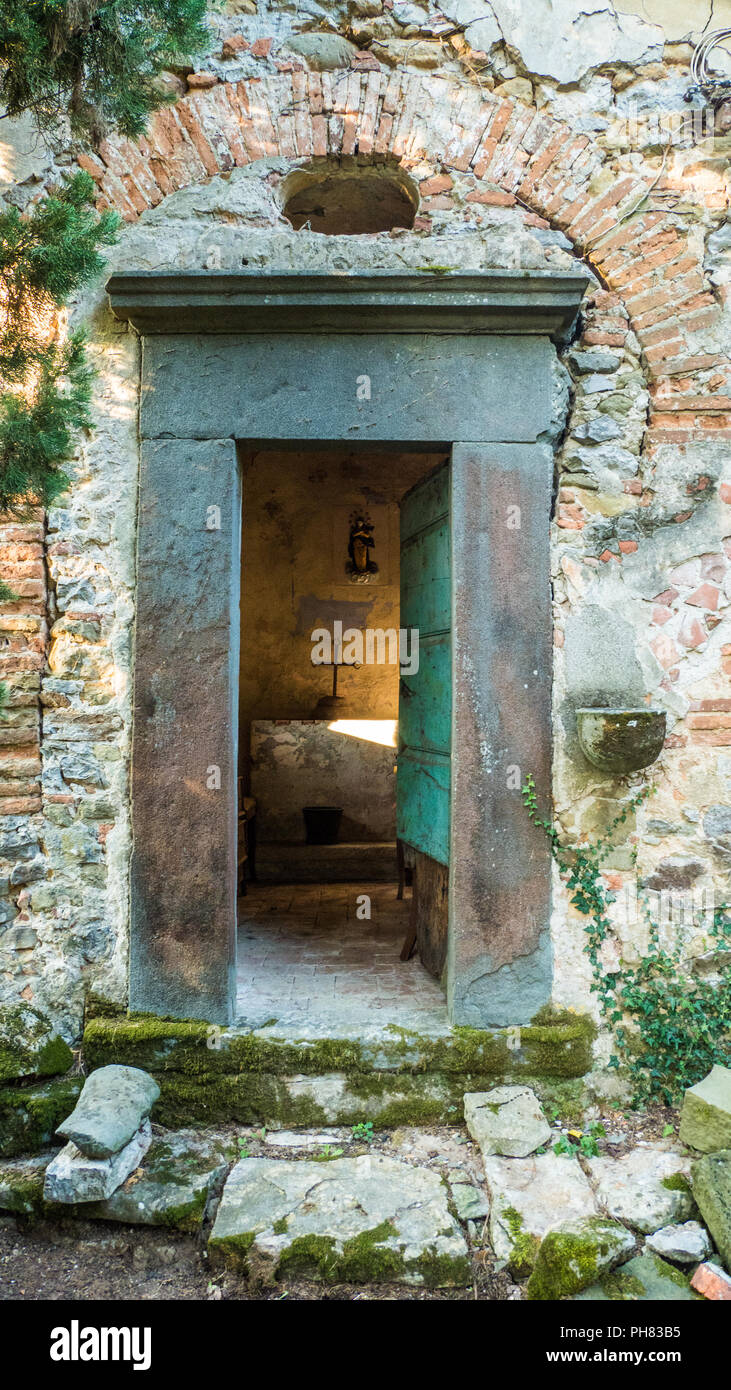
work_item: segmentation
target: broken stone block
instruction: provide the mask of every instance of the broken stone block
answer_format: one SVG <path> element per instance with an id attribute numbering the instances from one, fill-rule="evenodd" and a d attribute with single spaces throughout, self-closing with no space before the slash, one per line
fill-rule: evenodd
<path id="1" fill-rule="evenodd" d="M 547 1143 L 552 1132 L 544 1116 L 539 1102 L 533 1091 L 526 1086 L 501 1086 L 486 1092 L 467 1093 L 464 1098 L 465 1121 L 469 1134 L 479 1145 L 484 1156 L 526 1157 Z"/>
<path id="2" fill-rule="evenodd" d="M 646 1244 L 647 1249 L 677 1265 L 692 1265 L 704 1260 L 711 1251 L 711 1243 L 704 1227 L 695 1220 L 685 1223 L 666 1226 L 648 1237 Z"/>
<path id="3" fill-rule="evenodd" d="M 141 1069 L 119 1065 L 109 1065 L 95 1071 L 88 1077 L 74 1110 L 57 1129 L 57 1133 L 72 1141 L 83 1154 L 92 1159 L 108 1159 L 120 1151 L 132 1140 L 160 1094 L 159 1087 L 153 1077 Z"/>
<path id="4" fill-rule="evenodd" d="M 405 1164 L 381 1155 L 323 1161 L 254 1158 L 238 1161 L 226 1182 L 208 1247 L 212 1261 L 245 1271 L 250 1278 L 267 1281 L 286 1275 L 332 1283 L 392 1282 L 441 1287 L 469 1284 L 471 1272 L 467 1245 L 447 1206 L 447 1190 L 437 1172 Z"/>
<path id="5" fill-rule="evenodd" d="M 691 1177 L 694 1196 L 701 1214 L 725 1266 L 731 1273 L 731 1149 L 706 1155 L 693 1164 Z"/>
<path id="6" fill-rule="evenodd" d="M 93 1159 L 82 1153 L 73 1142 L 69 1142 L 52 1161 L 46 1169 L 43 1192 L 46 1201 L 71 1204 L 101 1201 L 111 1196 L 139 1165 L 151 1143 L 151 1128 L 148 1120 L 122 1150 L 107 1159 Z"/>
<path id="7" fill-rule="evenodd" d="M 691 1289 L 688 1278 L 672 1265 L 653 1254 L 641 1254 L 606 1275 L 597 1283 L 574 1295 L 574 1301 L 697 1301 L 699 1296 Z"/>
<path id="8" fill-rule="evenodd" d="M 177 1131 L 155 1139 L 140 1164 L 106 1201 L 84 1206 L 83 1216 L 140 1225 L 166 1226 L 194 1232 L 202 1224 L 209 1198 L 222 1183 L 230 1162 L 224 1141 L 190 1131 Z"/>
<path id="9" fill-rule="evenodd" d="M 635 1249 L 635 1237 L 622 1224 L 600 1217 L 593 1217 L 582 1220 L 565 1222 L 548 1231 L 541 1243 L 527 1287 L 528 1300 L 553 1301 L 570 1296 L 595 1282 L 599 1277 L 627 1259 Z"/>
<path id="10" fill-rule="evenodd" d="M 731 1301 L 731 1277 L 722 1270 L 718 1265 L 711 1262 L 707 1262 L 700 1265 L 691 1279 L 691 1287 L 708 1300 L 717 1301 Z"/>
<path id="11" fill-rule="evenodd" d="M 491 1245 L 497 1258 L 507 1263 L 515 1277 L 526 1277 L 532 1269 L 541 1240 L 559 1219 L 577 1219 L 597 1216 L 597 1209 L 591 1186 L 577 1161 L 551 1153 L 523 1160 L 488 1157 L 484 1162 L 487 1186 L 491 1202 L 489 1230 Z"/>
<path id="12" fill-rule="evenodd" d="M 589 1160 L 589 1170 L 600 1210 L 613 1219 L 625 1222 L 629 1227 L 646 1234 L 650 1234 L 669 1224 L 687 1220 L 696 1215 L 690 1181 L 690 1161 L 682 1156 L 648 1144 L 618 1158 L 600 1157 Z"/>
<path id="13" fill-rule="evenodd" d="M 715 1064 L 710 1073 L 701 1081 L 686 1090 L 683 1102 L 679 1135 L 682 1142 L 695 1149 L 705 1153 L 710 1153 L 731 1147 L 731 1069 Z"/>
<path id="14" fill-rule="evenodd" d="M 68 1045 L 53 1028 L 46 1017 L 37 1009 L 26 1003 L 4 1007 L 0 1012 L 0 1083 L 34 1077 L 39 1078 L 67 1073 L 73 1062 L 73 1054 Z"/>

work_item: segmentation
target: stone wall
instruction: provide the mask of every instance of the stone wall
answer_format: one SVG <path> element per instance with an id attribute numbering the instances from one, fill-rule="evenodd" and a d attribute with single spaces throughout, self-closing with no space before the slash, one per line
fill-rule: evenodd
<path id="1" fill-rule="evenodd" d="M 731 623 L 731 477 L 728 464 L 731 237 L 727 220 L 729 139 L 723 106 L 714 116 L 697 96 L 688 104 L 690 44 L 710 18 L 708 6 L 639 5 L 599 6 L 587 15 L 576 0 L 553 5 L 451 0 L 440 7 L 392 0 L 283 6 L 235 0 L 211 19 L 211 56 L 169 77 L 177 102 L 156 115 L 138 143 L 111 138 L 78 159 L 97 181 L 100 207 L 117 206 L 128 225 L 109 268 L 266 268 L 535 267 L 583 262 L 594 276 L 577 329 L 556 375 L 557 469 L 552 529 L 555 613 L 555 807 L 565 830 L 593 833 L 644 778 L 616 782 L 592 770 L 578 752 L 573 710 L 582 703 L 650 701 L 668 710 L 670 735 L 652 776 L 658 787 L 606 868 L 617 897 L 617 952 L 635 950 L 641 931 L 623 892 L 638 879 L 658 888 L 712 889 L 727 898 L 731 829 Z M 123 1001 L 126 987 L 130 638 L 134 598 L 137 341 L 110 318 L 100 287 L 75 308 L 90 320 L 100 369 L 96 434 L 80 441 L 73 487 L 48 518 L 2 528 L 0 559 L 21 597 L 2 611 L 3 667 L 13 687 L 11 718 L 1 729 L 4 892 L 0 902 L 0 1000 L 21 996 L 49 1010 L 70 1036 L 77 1032 L 88 987 Z M 326 237 L 290 228 L 280 213 L 286 176 L 314 160 L 400 166 L 419 188 L 415 229 L 364 237 Z M 592 1009 L 580 924 L 555 884 L 556 1002 Z M 20 205 L 49 187 L 71 158 L 61 144 L 8 193 Z M 698 956 L 706 951 L 702 925 L 685 929 Z"/>

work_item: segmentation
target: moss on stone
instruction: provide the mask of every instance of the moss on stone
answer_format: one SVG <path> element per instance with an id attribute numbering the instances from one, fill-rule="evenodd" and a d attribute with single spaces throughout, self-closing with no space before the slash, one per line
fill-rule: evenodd
<path id="1" fill-rule="evenodd" d="M 385 1244 L 399 1234 L 390 1221 L 386 1220 L 373 1229 L 365 1231 L 345 1242 L 342 1251 L 336 1262 L 336 1276 L 338 1282 L 353 1283 L 363 1283 L 395 1281 L 402 1277 L 404 1270 L 404 1261 L 400 1250 Z"/>
<path id="2" fill-rule="evenodd" d="M 334 1238 L 312 1234 L 297 1237 L 280 1255 L 277 1267 L 278 1277 L 287 1274 L 293 1277 L 317 1279 L 326 1282 L 339 1282 L 336 1275 L 337 1261 Z"/>
<path id="3" fill-rule="evenodd" d="M 43 1195 L 44 1174 L 41 1170 L 24 1174 L 0 1168 L 0 1210 L 30 1218 L 42 1215 L 45 1207 Z"/>
<path id="4" fill-rule="evenodd" d="M 676 1285 L 676 1286 L 687 1290 L 689 1281 L 686 1275 L 679 1269 L 652 1252 L 651 1257 L 658 1275 L 663 1278 L 668 1280 Z"/>
<path id="5" fill-rule="evenodd" d="M 666 1189 L 670 1191 L 678 1191 L 691 1194 L 692 1190 L 690 1182 L 687 1176 L 681 1172 L 677 1172 L 661 1179 L 661 1185 Z"/>
<path id="6" fill-rule="evenodd" d="M 602 1291 L 610 1301 L 635 1301 L 644 1299 L 645 1293 L 645 1287 L 637 1277 L 620 1268 L 604 1276 L 601 1282 Z"/>
<path id="7" fill-rule="evenodd" d="M 85 1025 L 97 1018 L 121 1018 L 127 1016 L 127 1011 L 124 1006 L 91 990 L 86 996 L 84 1010 L 84 1017 Z"/>
<path id="8" fill-rule="evenodd" d="M 522 1214 L 513 1207 L 509 1207 L 500 1212 L 500 1219 L 506 1228 L 512 1244 L 508 1260 L 508 1267 L 515 1278 L 524 1279 L 530 1275 L 534 1267 L 541 1242 L 538 1236 L 525 1230 Z"/>
<path id="9" fill-rule="evenodd" d="M 83 1077 L 64 1077 L 30 1086 L 0 1088 L 0 1159 L 36 1153 L 51 1142 L 57 1127 L 72 1111 L 82 1088 Z"/>
<path id="10" fill-rule="evenodd" d="M 553 1301 L 569 1296 L 594 1283 L 611 1264 L 613 1256 L 620 1253 L 626 1231 L 615 1223 L 599 1218 L 590 1218 L 582 1222 L 579 1229 L 558 1228 L 548 1232 L 541 1243 L 536 1259 L 535 1266 L 527 1284 L 527 1299 L 538 1301 Z"/>
<path id="11" fill-rule="evenodd" d="M 249 1273 L 249 1254 L 256 1238 L 256 1232 L 251 1231 L 214 1239 L 212 1236 L 208 1243 L 208 1250 L 214 1264 L 223 1264 L 235 1271 L 245 1274 Z"/>
<path id="12" fill-rule="evenodd" d="M 149 1015 L 130 1015 L 123 1018 L 97 1017 L 90 1020 L 84 1032 L 84 1056 L 93 1069 L 115 1061 L 141 1067 L 154 1073 L 171 1069 L 191 1077 L 256 1072 L 279 1075 L 383 1071 L 419 1074 L 429 1071 L 508 1078 L 530 1074 L 557 1078 L 582 1076 L 590 1066 L 594 1024 L 587 1018 L 569 1013 L 551 1017 L 550 1022 L 530 1025 L 520 1030 L 520 1046 L 516 1051 L 508 1045 L 515 1035 L 505 1030 L 454 1029 L 447 1035 L 434 1037 L 395 1027 L 388 1029 L 389 1036 L 373 1043 L 343 1038 L 293 1039 L 227 1030 L 218 1035 L 216 1048 L 209 1047 L 210 1026 L 199 1020 L 168 1020 Z"/>
<path id="13" fill-rule="evenodd" d="M 382 1126 L 462 1122 L 462 1097 L 468 1090 L 488 1090 L 499 1081 L 526 1080 L 567 1119 L 578 1119 L 586 1101 L 579 1078 L 590 1064 L 594 1024 L 580 1015 L 553 1012 L 521 1030 L 519 1051 L 510 1050 L 508 1031 L 456 1028 L 443 1037 L 428 1037 L 392 1025 L 384 1037 L 374 1042 L 340 1038 L 299 1040 L 228 1030 L 216 1034 L 216 1047 L 210 1047 L 210 1026 L 201 1020 L 171 1020 L 151 1015 L 101 1016 L 90 1019 L 84 1033 L 84 1059 L 92 1070 L 116 1061 L 152 1072 L 162 1089 L 152 1118 L 173 1128 L 193 1121 L 208 1124 L 272 1124 L 290 1127 L 316 1127 L 328 1124 L 350 1125 L 369 1120 Z M 319 1103 L 317 1097 L 292 1093 L 291 1077 L 343 1077 L 343 1104 Z"/>
<path id="14" fill-rule="evenodd" d="M 440 1253 L 433 1249 L 427 1249 L 421 1253 L 418 1259 L 406 1261 L 404 1266 L 406 1275 L 410 1282 L 422 1282 L 426 1288 L 460 1287 L 472 1283 L 472 1268 L 468 1255 L 452 1255 Z"/>
<path id="15" fill-rule="evenodd" d="M 67 1043 L 58 1034 L 51 1031 L 49 1023 L 37 1010 L 26 1004 L 4 1006 L 0 1012 L 0 1083 L 29 1078 L 38 1078 L 65 1074 L 73 1064 L 73 1054 Z"/>
<path id="16" fill-rule="evenodd" d="M 275 1221 L 272 1228 L 275 1234 L 286 1234 L 288 1227 L 288 1218 L 282 1217 Z"/>

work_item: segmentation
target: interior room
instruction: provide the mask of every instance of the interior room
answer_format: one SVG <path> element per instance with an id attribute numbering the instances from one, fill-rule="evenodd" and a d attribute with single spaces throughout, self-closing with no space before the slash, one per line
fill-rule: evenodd
<path id="1" fill-rule="evenodd" d="M 418 638 L 400 630 L 400 502 L 445 462 L 443 454 L 347 451 L 341 446 L 300 451 L 242 450 L 243 509 L 241 595 L 238 960 L 238 1019 L 272 1019 L 301 1028 L 343 1029 L 395 1023 L 421 1030 L 444 1026 L 445 1008 L 440 962 L 430 961 L 415 939 L 414 851 L 397 840 L 396 806 L 399 700 L 419 664 Z M 446 869 L 443 892 L 446 921 Z"/>

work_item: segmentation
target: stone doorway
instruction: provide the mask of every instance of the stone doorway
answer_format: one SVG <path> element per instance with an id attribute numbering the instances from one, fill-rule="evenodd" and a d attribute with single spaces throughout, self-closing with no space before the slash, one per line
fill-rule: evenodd
<path id="1" fill-rule="evenodd" d="M 452 645 L 452 760 L 447 998 L 450 1021 L 482 1028 L 526 1024 L 551 995 L 550 866 L 544 842 L 528 823 L 520 799 L 520 775 L 530 769 L 545 798 L 550 788 L 551 631 L 549 537 L 556 400 L 554 335 L 569 330 L 586 284 L 582 276 L 517 272 L 468 274 L 270 275 L 228 273 L 120 275 L 108 282 L 112 309 L 144 335 L 132 792 L 134 841 L 131 876 L 130 1002 L 133 1009 L 229 1024 L 235 1015 L 238 625 L 241 502 L 237 449 L 265 445 L 451 451 Z"/>

